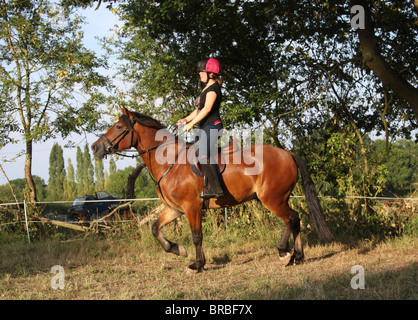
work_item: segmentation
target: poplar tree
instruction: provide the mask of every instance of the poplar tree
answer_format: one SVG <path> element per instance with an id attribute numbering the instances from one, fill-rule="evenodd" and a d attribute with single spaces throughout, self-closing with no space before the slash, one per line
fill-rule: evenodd
<path id="1" fill-rule="evenodd" d="M 113 183 L 114 183 L 114 177 L 117 173 L 117 169 L 115 161 L 113 157 L 111 155 L 109 162 L 109 172 L 105 172 L 105 189 L 107 192 L 111 192 Z"/>
<path id="2" fill-rule="evenodd" d="M 79 146 L 77 147 L 76 158 L 76 166 L 77 168 L 76 173 L 77 189 L 76 187 L 77 192 L 77 196 L 79 197 L 84 195 L 84 168 L 83 170 L 84 163 L 83 158 L 83 154 Z"/>
<path id="3" fill-rule="evenodd" d="M 110 157 L 109 164 L 109 177 L 116 173 L 117 169 L 115 161 L 113 157 Z"/>
<path id="4" fill-rule="evenodd" d="M 83 162 L 83 177 L 84 189 L 84 193 L 89 194 L 94 194 L 94 170 L 93 166 L 92 159 L 89 152 L 89 147 L 87 144 L 84 147 Z"/>
<path id="5" fill-rule="evenodd" d="M 64 185 L 66 174 L 62 148 L 58 143 L 54 143 L 50 153 L 49 162 L 49 172 L 48 189 L 47 187 L 48 193 L 47 198 L 51 200 L 59 200 L 64 194 Z"/>
<path id="6" fill-rule="evenodd" d="M 109 174 L 107 170 L 104 170 L 104 190 L 107 190 L 109 183 Z"/>
<path id="7" fill-rule="evenodd" d="M 104 189 L 105 182 L 105 178 L 103 162 L 100 158 L 100 160 L 96 158 L 95 159 L 95 186 L 97 191 L 100 191 Z"/>
<path id="8" fill-rule="evenodd" d="M 71 159 L 69 158 L 68 157 L 67 174 L 67 175 L 65 187 L 65 194 L 66 200 L 72 200 L 76 197 L 77 187 L 75 180 L 75 174 Z"/>

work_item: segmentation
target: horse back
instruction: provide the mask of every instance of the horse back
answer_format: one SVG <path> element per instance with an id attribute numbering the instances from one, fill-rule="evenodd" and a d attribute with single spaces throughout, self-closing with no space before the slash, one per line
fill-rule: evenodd
<path id="1" fill-rule="evenodd" d="M 260 193 L 265 192 L 280 194 L 289 194 L 296 184 L 298 171 L 290 152 L 276 147 L 262 144 L 247 147 L 240 150 L 241 155 L 241 159 L 235 154 L 230 154 L 228 163 L 222 177 L 228 192 L 237 203 L 241 203 L 253 199 L 257 198 Z"/>

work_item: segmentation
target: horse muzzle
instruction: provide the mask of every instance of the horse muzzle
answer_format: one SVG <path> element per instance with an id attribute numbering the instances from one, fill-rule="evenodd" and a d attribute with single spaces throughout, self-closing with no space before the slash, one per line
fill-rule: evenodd
<path id="1" fill-rule="evenodd" d="M 102 139 L 100 139 L 98 140 L 92 144 L 91 148 L 93 152 L 94 157 L 95 157 L 99 159 L 103 159 L 106 155 L 108 153 L 106 149 L 106 147 Z"/>

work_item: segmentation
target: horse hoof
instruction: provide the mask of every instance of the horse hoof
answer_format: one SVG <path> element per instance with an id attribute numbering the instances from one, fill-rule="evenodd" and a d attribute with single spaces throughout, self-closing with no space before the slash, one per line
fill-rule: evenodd
<path id="1" fill-rule="evenodd" d="M 193 269 L 189 267 L 186 267 L 185 272 L 186 275 L 194 275 L 200 272 L 202 270 L 198 269 Z"/>
<path id="2" fill-rule="evenodd" d="M 280 261 L 281 261 L 284 266 L 289 266 L 292 262 L 293 264 L 293 255 L 292 255 L 288 252 L 286 252 L 285 256 L 279 256 Z"/>
<path id="3" fill-rule="evenodd" d="M 179 256 L 186 257 L 188 257 L 188 254 L 186 250 L 183 245 L 179 245 L 178 248 L 179 252 Z"/>

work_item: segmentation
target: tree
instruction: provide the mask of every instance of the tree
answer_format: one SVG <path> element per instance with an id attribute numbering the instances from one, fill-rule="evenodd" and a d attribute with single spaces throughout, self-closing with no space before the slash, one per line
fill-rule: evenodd
<path id="1" fill-rule="evenodd" d="M 63 153 L 61 146 L 56 142 L 55 142 L 51 150 L 49 160 L 49 172 L 48 189 L 47 187 L 48 193 L 48 200 L 60 200 L 64 194 L 66 173 L 65 168 Z"/>
<path id="2" fill-rule="evenodd" d="M 77 186 L 75 180 L 75 173 L 74 168 L 72 164 L 72 162 L 70 158 L 68 158 L 67 173 L 66 183 L 65 188 L 65 196 L 66 200 L 72 200 L 77 196 L 76 191 L 77 193 Z"/>
<path id="3" fill-rule="evenodd" d="M 76 165 L 77 169 L 76 171 L 77 191 L 77 196 L 80 196 L 84 194 L 84 174 L 85 170 L 84 169 L 84 165 L 83 154 L 79 146 L 77 146 L 76 157 Z"/>
<path id="4" fill-rule="evenodd" d="M 393 143 L 388 154 L 386 154 L 385 147 L 385 141 L 381 140 L 377 140 L 375 143 L 376 152 L 383 158 L 383 157 L 387 158 L 386 165 L 388 172 L 388 180 L 386 186 L 386 191 L 388 195 L 405 196 L 412 193 L 416 188 L 416 184 L 418 181 L 418 144 L 404 139 L 398 141 Z"/>
<path id="5" fill-rule="evenodd" d="M 89 150 L 89 146 L 87 144 L 84 146 L 83 161 L 83 179 L 84 193 L 87 194 L 93 194 L 95 190 L 93 189 L 95 188 L 94 183 L 94 172 L 93 163 L 90 154 Z"/>
<path id="6" fill-rule="evenodd" d="M 377 11 L 376 15 L 384 16 L 384 19 L 396 19 L 396 24 L 403 23 L 405 28 L 409 24 L 404 22 L 406 17 L 398 13 L 404 11 L 405 1 L 394 1 L 385 5 L 378 3 L 374 4 L 371 8 L 370 1 L 364 0 L 350 0 L 351 7 L 358 6 L 364 9 L 365 19 L 364 28 L 358 28 L 358 35 L 360 42 L 360 47 L 364 61 L 367 65 L 381 81 L 409 103 L 415 114 L 415 116 L 418 120 L 418 89 L 409 83 L 401 74 L 405 69 L 401 69 L 401 72 L 395 70 L 387 63 L 388 59 L 382 56 L 377 37 L 374 29 L 371 9 Z M 407 69 L 414 68 L 412 61 L 404 65 Z M 417 11 L 418 6 L 417 2 L 413 2 Z M 405 32 L 401 32 L 401 36 L 405 36 Z M 408 10 L 412 16 L 412 10 Z M 383 38 L 387 37 L 383 33 Z M 414 59 L 416 63 L 416 58 Z"/>
<path id="7" fill-rule="evenodd" d="M 25 175 L 29 191 L 29 198 L 32 203 L 36 202 L 37 195 L 32 173 L 33 142 L 46 140 L 55 137 L 58 133 L 64 138 L 71 132 L 79 132 L 83 130 L 95 130 L 99 116 L 95 107 L 104 98 L 98 91 L 99 87 L 106 85 L 107 80 L 94 70 L 105 65 L 105 62 L 97 58 L 93 52 L 85 49 L 82 42 L 83 36 L 79 29 L 83 20 L 78 16 L 73 16 L 69 7 L 65 10 L 53 10 L 51 3 L 45 0 L 17 1 L 1 0 L 0 13 L 0 51 L 1 57 L 0 74 L 2 107 L 0 111 L 0 119 L 9 116 L 21 124 L 12 130 L 22 133 L 25 144 Z M 18 115 L 18 120 L 12 117 Z"/>
<path id="8" fill-rule="evenodd" d="M 104 190 L 105 180 L 105 176 L 103 163 L 102 159 L 98 160 L 100 159 L 95 158 L 95 164 L 94 168 L 95 174 L 95 186 L 97 191 Z"/>
<path id="9" fill-rule="evenodd" d="M 109 175 L 109 183 L 106 189 L 106 191 L 110 194 L 118 196 L 122 198 L 126 197 L 127 188 L 127 184 L 129 177 L 135 169 L 134 167 L 128 167 L 123 169 L 118 170 Z M 135 197 L 142 198 L 151 198 L 157 196 L 156 191 L 155 183 L 151 179 L 146 171 L 141 171 L 138 175 L 135 181 L 134 192 Z"/>
<path id="10" fill-rule="evenodd" d="M 15 130 L 16 126 L 16 122 L 10 114 L 8 115 L 3 113 L 0 108 L 0 149 L 9 143 L 15 142 L 11 135 L 11 133 Z M 0 104 L 2 109 L 3 108 L 6 103 L 0 100 Z M 4 95 L 0 94 L 0 97 Z M 5 90 L 4 86 L 2 89 Z"/>
<path id="11" fill-rule="evenodd" d="M 109 162 L 109 176 L 115 174 L 117 170 L 117 167 L 114 159 L 111 155 Z"/>
<path id="12" fill-rule="evenodd" d="M 109 194 L 117 196 L 121 198 L 125 198 L 126 194 L 126 187 L 128 179 L 129 174 L 133 171 L 134 167 L 128 167 L 122 170 L 118 170 L 112 173 L 109 173 L 109 182 L 106 190 Z"/>
<path id="13" fill-rule="evenodd" d="M 27 189 L 26 179 L 15 179 L 10 181 L 10 182 L 18 200 L 20 202 L 25 198 L 25 194 Z M 46 200 L 46 186 L 44 180 L 34 174 L 33 178 L 35 182 L 38 191 L 39 201 Z M 15 202 L 14 198 L 11 193 L 9 186 L 5 185 L 0 186 L 0 199 L 5 202 Z"/>
<path id="14" fill-rule="evenodd" d="M 348 76 L 340 68 L 345 64 L 353 64 L 363 73 L 367 65 L 375 74 L 374 83 L 381 81 L 400 97 L 410 102 L 411 108 L 402 103 L 397 106 L 411 115 L 416 110 L 417 80 L 414 68 L 417 64 L 417 58 L 411 50 L 417 46 L 417 36 L 416 19 L 417 5 L 411 1 L 406 5 L 404 0 L 386 1 L 357 0 L 343 1 L 290 1 L 200 1 L 196 0 L 154 1 L 147 0 L 119 2 L 115 1 L 73 0 L 66 2 L 72 5 L 86 6 L 104 3 L 121 17 L 125 24 L 118 34 L 127 40 L 118 49 L 128 62 L 123 69 L 131 78 L 141 82 L 141 86 L 134 86 L 133 93 L 141 102 L 139 95 L 162 98 L 171 104 L 169 111 L 187 103 L 190 90 L 196 89 L 196 80 L 192 81 L 195 67 L 189 63 L 214 54 L 222 60 L 232 105 L 236 105 L 234 117 L 244 116 L 247 121 L 258 114 L 256 109 L 263 102 L 268 105 L 280 101 L 280 82 L 285 81 L 294 88 L 303 83 L 304 79 L 296 76 L 307 71 L 313 76 L 313 69 L 331 69 L 341 77 Z M 354 31 L 349 14 L 354 6 L 361 6 L 364 10 L 365 26 Z M 338 54 L 319 60 L 315 59 L 315 46 L 319 52 L 329 49 Z M 295 73 L 288 73 L 289 65 L 296 65 Z M 337 55 L 343 51 L 350 52 L 342 59 Z M 309 59 L 309 69 L 303 70 Z M 137 71 L 136 75 L 130 72 L 133 68 Z M 242 104 L 247 107 L 243 111 Z M 248 108 L 252 103 L 254 108 Z"/>

